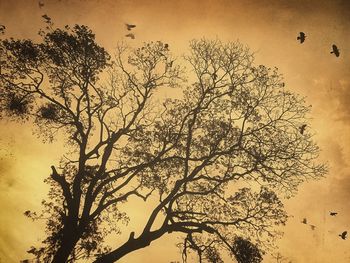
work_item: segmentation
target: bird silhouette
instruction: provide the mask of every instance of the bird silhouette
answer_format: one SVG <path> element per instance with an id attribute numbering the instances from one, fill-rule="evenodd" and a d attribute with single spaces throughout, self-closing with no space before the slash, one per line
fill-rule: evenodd
<path id="1" fill-rule="evenodd" d="M 170 68 L 174 65 L 173 64 L 174 60 L 173 60 L 171 61 L 166 65 Z"/>
<path id="2" fill-rule="evenodd" d="M 125 35 L 126 37 L 130 37 L 131 39 L 135 39 L 135 35 L 131 33 Z"/>
<path id="3" fill-rule="evenodd" d="M 125 25 L 128 31 L 129 31 L 136 27 L 136 25 L 126 23 Z"/>
<path id="4" fill-rule="evenodd" d="M 336 212 L 330 212 L 330 216 L 335 216 L 339 213 Z"/>
<path id="5" fill-rule="evenodd" d="M 329 53 L 333 54 L 337 57 L 339 57 L 340 53 L 338 48 L 334 43 L 332 46 L 332 51 Z"/>
<path id="6" fill-rule="evenodd" d="M 41 1 L 38 2 L 39 8 L 42 8 L 44 5 L 45 4 Z"/>
<path id="7" fill-rule="evenodd" d="M 302 43 L 305 41 L 306 36 L 304 32 L 300 32 L 298 38 L 297 36 L 297 40 L 301 41 L 299 42 Z"/>
<path id="8" fill-rule="evenodd" d="M 305 217 L 301 222 L 301 223 L 306 224 L 307 224 L 307 219 Z"/>
<path id="9" fill-rule="evenodd" d="M 0 34 L 4 34 L 5 32 L 6 27 L 4 25 L 0 25 Z"/>
<path id="10" fill-rule="evenodd" d="M 164 45 L 164 47 L 167 51 L 169 47 L 169 45 L 167 43 Z"/>
<path id="11" fill-rule="evenodd" d="M 306 127 L 308 125 L 304 124 L 302 126 L 301 125 L 299 129 L 301 134 L 303 135 Z"/>
<path id="12" fill-rule="evenodd" d="M 46 20 L 46 23 L 51 23 L 51 18 L 47 15 L 45 14 L 41 16 Z"/>
<path id="13" fill-rule="evenodd" d="M 344 240 L 346 239 L 347 235 L 347 231 L 343 231 L 345 232 L 341 232 L 343 233 L 338 235 Z"/>
<path id="14" fill-rule="evenodd" d="M 314 225 L 310 225 L 311 229 L 311 230 L 315 230 L 316 226 Z"/>

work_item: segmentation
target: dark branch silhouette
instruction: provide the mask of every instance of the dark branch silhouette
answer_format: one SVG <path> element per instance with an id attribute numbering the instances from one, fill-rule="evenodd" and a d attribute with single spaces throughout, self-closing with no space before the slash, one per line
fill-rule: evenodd
<path id="1" fill-rule="evenodd" d="M 282 77 L 277 70 L 254 64 L 252 53 L 239 42 L 227 43 L 202 39 L 190 41 L 190 52 L 181 63 L 188 65 L 186 71 L 170 53 L 169 45 L 158 42 L 147 43 L 136 50 L 119 44 L 114 56 L 110 56 L 105 49 L 96 43 L 94 34 L 85 26 L 77 26 L 54 30 L 50 19 L 46 32 L 41 31 L 42 41 L 6 39 L 1 41 L 0 104 L 2 116 L 14 120 L 32 122 L 44 142 L 50 142 L 60 134 L 70 148 L 60 163 L 52 166 L 52 172 L 46 181 L 50 187 L 48 198 L 44 200 L 42 213 L 25 212 L 31 219 L 46 219 L 46 237 L 40 247 L 31 247 L 28 252 L 34 255 L 37 261 L 60 263 L 90 258 L 96 262 L 114 262 L 132 252 L 150 245 L 153 241 L 171 233 L 180 233 L 184 236 L 183 252 L 194 251 L 205 261 L 220 262 L 222 251 L 226 251 L 238 260 L 253 258 L 250 262 L 259 262 L 261 248 L 278 235 L 275 226 L 284 224 L 288 217 L 278 196 L 292 196 L 303 181 L 322 176 L 326 170 L 324 165 L 315 163 L 319 150 L 309 134 L 301 135 L 299 128 L 305 122 L 309 109 L 300 97 L 285 89 Z M 120 241 L 120 227 L 133 218 L 122 211 L 131 197 L 140 199 L 152 209 L 140 232 L 129 230 L 129 238 Z M 167 99 L 161 103 L 155 103 L 158 91 L 168 87 L 175 87 L 183 92 L 179 99 Z M 255 187 L 236 187 L 244 182 Z M 107 246 L 104 242 L 107 235 L 112 242 Z"/>

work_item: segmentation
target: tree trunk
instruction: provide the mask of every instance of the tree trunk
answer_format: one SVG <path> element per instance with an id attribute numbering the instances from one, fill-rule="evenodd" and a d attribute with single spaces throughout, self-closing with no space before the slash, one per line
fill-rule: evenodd
<path id="1" fill-rule="evenodd" d="M 76 234 L 77 232 L 71 227 L 70 227 L 66 229 L 65 228 L 64 233 L 61 245 L 56 252 L 52 261 L 52 263 L 63 263 L 67 262 L 67 261 L 79 239 L 78 235 Z"/>
<path id="2" fill-rule="evenodd" d="M 161 229 L 156 231 L 145 233 L 144 233 L 139 237 L 135 239 L 133 237 L 133 232 L 130 236 L 129 240 L 121 246 L 118 248 L 112 251 L 107 254 L 103 255 L 95 260 L 94 263 L 111 263 L 116 261 L 120 259 L 126 255 L 136 250 L 149 246 L 151 242 L 157 239 L 163 235 L 166 232 Z"/>

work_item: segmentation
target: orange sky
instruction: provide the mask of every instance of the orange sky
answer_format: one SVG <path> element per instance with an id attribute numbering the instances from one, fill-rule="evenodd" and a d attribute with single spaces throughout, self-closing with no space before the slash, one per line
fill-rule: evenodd
<path id="1" fill-rule="evenodd" d="M 321 159 L 329 164 L 330 170 L 326 178 L 316 182 L 304 183 L 296 197 L 286 202 L 288 212 L 293 215 L 284 229 L 285 235 L 279 242 L 279 253 L 296 263 L 317 262 L 350 262 L 350 240 L 341 240 L 337 235 L 344 230 L 350 230 L 350 146 L 350 52 L 350 2 L 345 0 L 313 1 L 296 0 L 292 1 L 276 1 L 203 0 L 199 1 L 123 0 L 42 0 L 45 4 L 41 10 L 35 0 L 0 0 L 0 24 L 6 25 L 6 36 L 36 38 L 36 34 L 43 25 L 41 17 L 45 13 L 51 17 L 57 26 L 76 23 L 88 25 L 96 33 L 97 41 L 111 51 L 125 33 L 124 22 L 136 23 L 136 40 L 126 40 L 134 45 L 151 40 L 166 41 L 176 54 L 185 52 L 190 39 L 203 37 L 218 38 L 224 41 L 233 41 L 238 39 L 256 53 L 256 63 L 277 67 L 284 76 L 288 88 L 307 97 L 307 103 L 313 105 L 311 128 L 322 151 Z M 0 252 L 1 262 L 16 262 L 26 257 L 25 252 L 40 236 L 43 226 L 24 218 L 23 211 L 30 209 L 37 209 L 47 190 L 43 180 L 50 172 L 49 166 L 58 161 L 63 149 L 59 142 L 54 145 L 43 145 L 32 133 L 29 125 L 20 125 L 2 121 L 0 132 Z M 120 262 L 168 262 L 181 259 L 177 249 L 173 244 L 178 242 L 175 235 L 162 238 L 144 250 L 133 253 Z M 137 219 L 142 221 L 143 211 L 136 202 L 130 209 Z M 295 40 L 299 31 L 304 31 L 308 37 L 302 46 Z M 331 44 L 336 44 L 340 49 L 339 59 L 330 54 Z M 299 222 L 305 217 L 317 228 L 313 231 Z M 340 213 L 337 217 L 331 217 L 327 214 L 331 209 Z M 269 257 L 263 262 L 276 262 Z"/>

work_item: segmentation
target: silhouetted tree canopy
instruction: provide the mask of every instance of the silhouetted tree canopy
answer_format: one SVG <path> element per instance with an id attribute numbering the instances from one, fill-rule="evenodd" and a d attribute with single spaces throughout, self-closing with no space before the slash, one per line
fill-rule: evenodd
<path id="1" fill-rule="evenodd" d="M 302 135 L 298 128 L 307 122 L 306 115 L 309 110 L 303 99 L 285 88 L 282 77 L 277 70 L 254 64 L 253 54 L 239 42 L 222 43 L 218 40 L 194 40 L 190 42 L 190 49 L 184 59 L 172 57 L 168 44 L 157 41 L 148 43 L 134 49 L 119 43 L 113 56 L 96 42 L 95 36 L 89 28 L 77 25 L 72 28 L 54 29 L 51 22 L 45 31 L 40 31 L 41 41 L 6 39 L 0 42 L 0 57 L 0 105 L 3 118 L 32 122 L 44 141 L 52 142 L 60 133 L 69 147 L 68 156 L 52 167 L 52 173 L 46 181 L 50 187 L 48 198 L 42 202 L 43 213 L 25 211 L 26 215 L 34 219 L 46 218 L 46 237 L 40 247 L 31 247 L 28 252 L 41 262 L 71 262 L 81 258 L 104 262 L 113 262 L 133 251 L 146 247 L 153 241 L 168 233 L 181 233 L 184 238 L 182 249 L 184 262 L 191 251 L 197 252 L 201 262 L 223 262 L 224 253 L 232 255 L 239 262 L 260 262 L 262 248 L 277 235 L 275 227 L 286 222 L 287 216 L 279 197 L 292 196 L 303 181 L 322 176 L 326 167 L 315 162 L 319 151 L 307 129 Z M 153 209 L 139 234 L 131 229 L 128 240 L 120 240 L 120 227 L 134 218 L 122 211 L 130 197 L 140 198 Z M 162 99 L 158 94 L 169 87 L 180 94 L 177 98 Z M 103 242 L 107 236 L 114 241 L 108 245 Z"/>
<path id="2" fill-rule="evenodd" d="M 238 238 L 235 238 L 232 251 L 238 263 L 258 263 L 262 262 L 262 257 L 261 253 L 257 247 L 257 246 L 253 244 L 248 240 L 246 240 L 240 237 L 236 237 Z"/>

